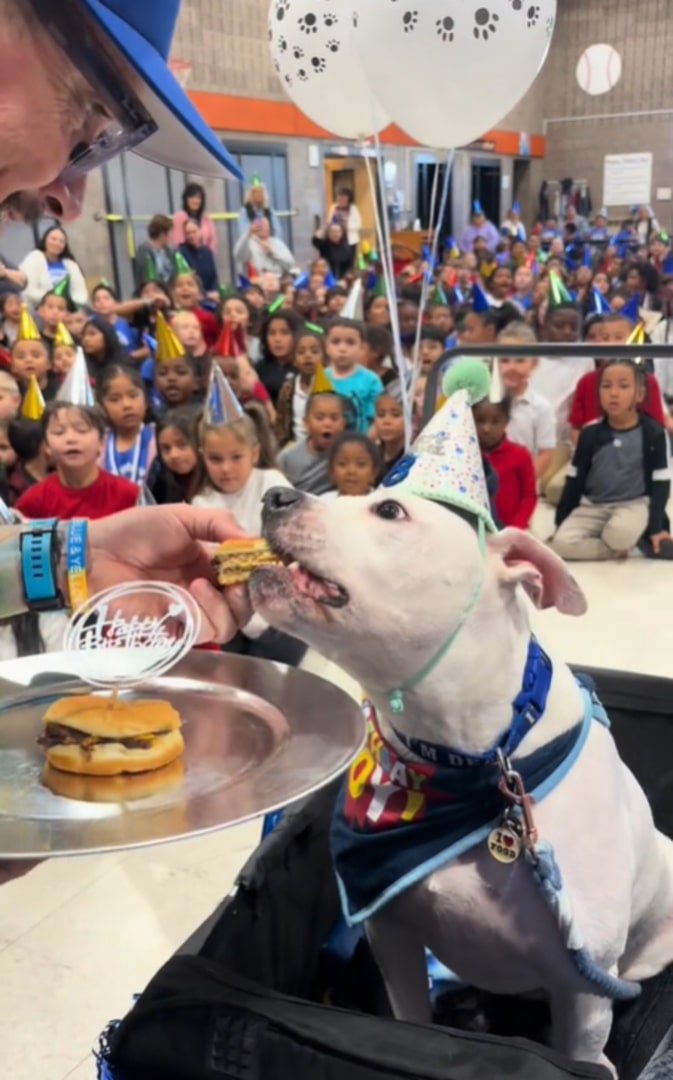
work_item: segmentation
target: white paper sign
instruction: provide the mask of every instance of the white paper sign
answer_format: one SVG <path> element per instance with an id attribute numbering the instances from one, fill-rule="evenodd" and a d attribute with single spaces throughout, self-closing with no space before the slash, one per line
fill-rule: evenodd
<path id="1" fill-rule="evenodd" d="M 605 155 L 604 162 L 603 201 L 604 206 L 617 206 L 648 205 L 651 200 L 653 153 L 638 153 Z"/>
<path id="2" fill-rule="evenodd" d="M 658 201 L 671 201 L 673 198 L 673 189 L 669 187 L 661 187 L 656 189 L 656 197 Z"/>

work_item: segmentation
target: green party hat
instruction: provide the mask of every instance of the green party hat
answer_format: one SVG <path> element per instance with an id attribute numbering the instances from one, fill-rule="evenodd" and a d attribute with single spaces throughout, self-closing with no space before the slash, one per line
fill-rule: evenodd
<path id="1" fill-rule="evenodd" d="M 430 303 L 434 305 L 448 306 L 448 303 L 446 295 L 440 284 L 436 283 L 431 296 Z"/>
<path id="2" fill-rule="evenodd" d="M 309 322 L 304 322 L 305 329 L 311 333 L 322 336 L 325 334 L 324 328 L 315 323 Z"/>
<path id="3" fill-rule="evenodd" d="M 262 182 L 259 173 L 255 171 L 252 176 L 251 181 L 251 187 L 258 187 L 262 186 Z"/>
<path id="4" fill-rule="evenodd" d="M 69 298 L 70 282 L 70 275 L 66 273 L 64 277 L 54 286 L 53 293 L 56 296 L 67 299 Z"/>
<path id="5" fill-rule="evenodd" d="M 192 273 L 192 269 L 187 261 L 180 251 L 176 251 L 174 254 L 174 268 L 176 276 L 179 275 Z"/>
<path id="6" fill-rule="evenodd" d="M 549 270 L 550 296 L 549 307 L 552 308 L 562 305 L 572 303 L 572 298 L 561 278 L 555 271 Z"/>
<path id="7" fill-rule="evenodd" d="M 234 288 L 230 283 L 221 283 L 218 290 L 221 302 L 224 302 L 228 299 L 237 296 L 236 290 Z"/>
<path id="8" fill-rule="evenodd" d="M 155 261 L 152 256 L 148 254 L 145 261 L 143 276 L 143 284 L 152 283 L 156 283 L 158 280 Z"/>
<path id="9" fill-rule="evenodd" d="M 274 314 L 278 312 L 282 306 L 285 298 L 282 294 L 274 299 L 268 306 L 267 304 L 266 312 L 269 314 Z"/>
<path id="10" fill-rule="evenodd" d="M 387 298 L 387 290 L 384 275 L 379 275 L 373 288 L 370 292 L 370 297 L 383 297 Z"/>

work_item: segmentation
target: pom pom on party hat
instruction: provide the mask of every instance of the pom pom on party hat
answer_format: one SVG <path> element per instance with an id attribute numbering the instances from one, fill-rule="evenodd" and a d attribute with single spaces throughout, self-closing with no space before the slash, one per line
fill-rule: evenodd
<path id="1" fill-rule="evenodd" d="M 72 347 L 74 346 L 74 339 L 65 325 L 61 321 L 57 325 L 53 341 L 54 348 L 62 345 Z"/>
<path id="2" fill-rule="evenodd" d="M 157 310 L 155 318 L 155 333 L 156 343 L 155 360 L 160 363 L 172 362 L 183 357 L 186 352 L 178 340 L 174 332 L 167 322 L 163 312 Z"/>
<path id="3" fill-rule="evenodd" d="M 22 418 L 29 420 L 40 420 L 45 408 L 45 401 L 35 375 L 30 376 L 23 399 L 20 412 Z"/>
<path id="4" fill-rule="evenodd" d="M 21 307 L 19 326 L 16 339 L 18 341 L 40 341 L 41 337 L 34 320 L 26 304 L 24 302 Z"/>
<path id="5" fill-rule="evenodd" d="M 79 346 L 76 351 L 75 360 L 58 392 L 58 400 L 73 405 L 91 407 L 95 406 L 95 401 L 84 354 Z"/>
<path id="6" fill-rule="evenodd" d="M 423 430 L 409 452 L 397 464 L 385 478 L 383 488 L 393 488 L 474 514 L 491 531 L 497 531 L 492 518 L 482 459 L 472 412 L 472 405 L 489 397 L 490 377 L 486 365 L 482 361 L 462 360 L 454 363 L 443 379 L 443 390 L 447 400 Z"/>
<path id="7" fill-rule="evenodd" d="M 234 423 L 244 417 L 244 412 L 240 403 L 218 365 L 214 363 L 212 367 L 204 414 L 206 424 L 217 425 Z"/>

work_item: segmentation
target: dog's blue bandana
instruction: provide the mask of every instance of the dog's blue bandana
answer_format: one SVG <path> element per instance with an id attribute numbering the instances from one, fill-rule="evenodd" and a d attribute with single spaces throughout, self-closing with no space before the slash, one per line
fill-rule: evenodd
<path id="1" fill-rule="evenodd" d="M 422 762 L 407 760 L 383 739 L 372 704 L 365 703 L 368 737 L 365 747 L 352 764 L 337 801 L 331 832 L 331 845 L 344 916 L 350 926 L 364 921 L 406 889 L 487 839 L 489 832 L 502 820 L 504 805 L 498 786 L 500 772 L 494 760 L 498 747 L 512 754 L 515 748 L 510 733 L 520 729 L 519 745 L 529 727 L 543 715 L 550 678 L 525 730 L 517 728 L 516 716 L 505 737 L 479 761 L 463 754 L 453 766 L 446 760 L 429 763 L 435 748 L 426 747 Z M 584 703 L 584 719 L 570 730 L 526 757 L 517 757 L 514 766 L 522 778 L 527 792 L 539 803 L 569 771 L 583 747 L 594 719 L 607 725 L 606 714 L 588 682 L 577 679 Z M 543 685 L 527 671 L 522 692 Z"/>

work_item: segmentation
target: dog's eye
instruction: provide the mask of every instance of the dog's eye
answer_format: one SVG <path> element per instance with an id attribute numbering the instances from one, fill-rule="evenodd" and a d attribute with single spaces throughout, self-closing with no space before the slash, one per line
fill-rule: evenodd
<path id="1" fill-rule="evenodd" d="M 392 500 L 387 500 L 377 505 L 374 509 L 375 515 L 387 521 L 403 520 L 407 519 L 408 515 L 402 506 L 398 503 Z"/>

